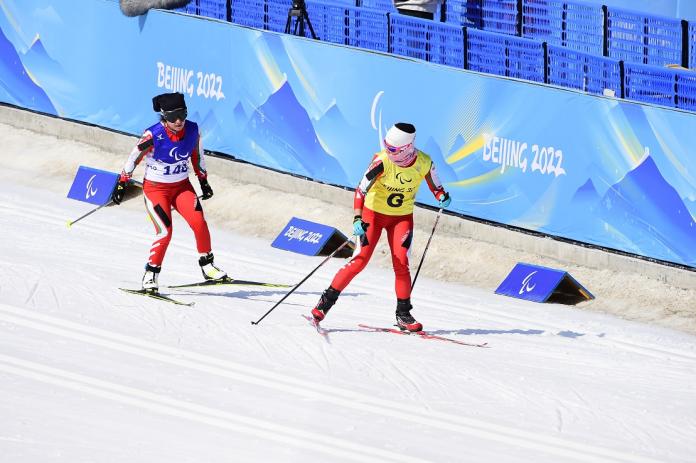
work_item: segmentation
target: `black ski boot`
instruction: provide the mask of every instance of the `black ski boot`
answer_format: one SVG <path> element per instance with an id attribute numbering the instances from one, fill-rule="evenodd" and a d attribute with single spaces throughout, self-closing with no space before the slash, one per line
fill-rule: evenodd
<path id="1" fill-rule="evenodd" d="M 227 277 L 227 273 L 214 265 L 214 257 L 212 252 L 210 252 L 205 255 L 199 256 L 199 264 L 201 268 L 202 273 L 205 280 L 221 280 Z"/>
<path id="2" fill-rule="evenodd" d="M 422 324 L 415 320 L 410 313 L 412 306 L 410 302 L 410 298 L 406 299 L 397 299 L 396 320 L 399 329 L 411 332 L 418 332 L 423 330 Z"/>
<path id="3" fill-rule="evenodd" d="M 311 312 L 314 319 L 317 323 L 321 321 L 325 318 L 326 314 L 329 310 L 335 303 L 341 292 L 330 286 L 322 294 L 315 308 Z"/>

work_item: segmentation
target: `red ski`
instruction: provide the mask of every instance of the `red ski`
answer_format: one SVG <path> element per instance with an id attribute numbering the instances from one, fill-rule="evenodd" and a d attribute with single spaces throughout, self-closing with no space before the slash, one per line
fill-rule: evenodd
<path id="1" fill-rule="evenodd" d="M 425 331 L 414 332 L 404 331 L 397 328 L 375 327 L 362 324 L 357 325 L 361 328 L 377 332 L 385 332 L 403 335 L 417 335 L 424 339 L 434 339 L 472 347 L 489 348 L 487 342 L 483 343 L 470 343 L 458 340 L 429 333 Z"/>
<path id="2" fill-rule="evenodd" d="M 303 318 L 305 318 L 316 330 L 320 335 L 322 335 L 327 342 L 330 343 L 328 336 L 328 331 L 320 326 L 320 325 L 314 318 L 314 317 L 306 315 L 307 314 L 301 314 Z"/>

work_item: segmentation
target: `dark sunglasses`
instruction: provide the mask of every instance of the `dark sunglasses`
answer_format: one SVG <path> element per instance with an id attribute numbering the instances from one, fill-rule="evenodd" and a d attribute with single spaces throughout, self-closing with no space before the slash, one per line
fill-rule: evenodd
<path id="1" fill-rule="evenodd" d="M 187 117 L 187 109 L 177 109 L 170 111 L 162 111 L 162 117 L 168 122 L 173 123 L 178 120 L 185 121 Z"/>

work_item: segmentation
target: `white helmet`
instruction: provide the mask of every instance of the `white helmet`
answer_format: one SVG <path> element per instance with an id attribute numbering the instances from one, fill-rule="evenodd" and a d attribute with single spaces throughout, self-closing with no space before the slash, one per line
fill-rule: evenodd
<path id="1" fill-rule="evenodd" d="M 402 167 L 410 165 L 416 157 L 416 151 L 414 145 L 416 130 L 412 124 L 400 122 L 395 124 L 388 130 L 384 140 L 385 150 L 390 160 L 397 165 Z"/>

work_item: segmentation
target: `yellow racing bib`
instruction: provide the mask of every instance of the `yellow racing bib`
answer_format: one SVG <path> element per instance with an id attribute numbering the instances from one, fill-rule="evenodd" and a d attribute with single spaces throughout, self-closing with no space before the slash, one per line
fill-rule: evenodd
<path id="1" fill-rule="evenodd" d="M 365 200 L 365 206 L 379 213 L 387 215 L 406 215 L 413 212 L 416 194 L 423 180 L 430 170 L 432 162 L 428 155 L 418 150 L 416 160 L 410 167 L 400 167 L 389 160 L 386 152 L 382 151 L 377 156 L 382 160 L 384 171 L 376 180 L 367 193 Z"/>

